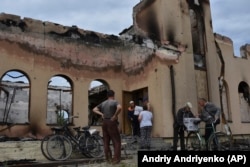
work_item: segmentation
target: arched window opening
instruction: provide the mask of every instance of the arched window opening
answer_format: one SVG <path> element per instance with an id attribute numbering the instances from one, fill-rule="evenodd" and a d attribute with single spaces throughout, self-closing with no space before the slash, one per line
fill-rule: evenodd
<path id="1" fill-rule="evenodd" d="M 107 83 L 103 80 L 93 80 L 90 84 L 89 90 L 89 94 L 88 96 L 89 100 L 88 119 L 88 124 L 93 126 L 97 126 L 102 125 L 102 120 L 101 116 L 98 115 L 92 112 L 93 108 L 102 102 L 107 99 L 107 90 L 109 90 L 109 87 Z"/>
<path id="2" fill-rule="evenodd" d="M 7 72 L 1 77 L 0 94 L 0 123 L 5 124 L 9 123 L 16 124 L 25 124 L 29 122 L 29 110 L 30 88 L 30 83 L 28 77 L 22 72 L 18 70 L 12 70 Z"/>
<path id="3" fill-rule="evenodd" d="M 243 97 L 245 101 L 249 103 L 250 101 L 249 87 L 247 83 L 246 82 L 242 82 L 239 84 L 238 91 L 241 95 L 242 94 Z"/>
<path id="4" fill-rule="evenodd" d="M 241 118 L 241 122 L 245 122 L 250 123 L 250 102 L 249 85 L 245 82 L 243 81 L 239 84 L 238 89 L 240 106 Z"/>
<path id="5" fill-rule="evenodd" d="M 191 28 L 192 38 L 194 62 L 195 68 L 200 69 L 206 69 L 205 50 L 205 40 L 204 23 L 203 12 L 201 6 L 197 4 L 193 3 L 190 4 L 189 16 L 190 14 Z"/>
<path id="6" fill-rule="evenodd" d="M 72 119 L 68 119 L 71 114 L 72 116 L 72 83 L 70 79 L 65 76 L 59 75 L 52 77 L 48 83 L 47 100 L 47 124 L 53 124 L 62 125 L 65 121 L 69 121 L 71 124 Z"/>

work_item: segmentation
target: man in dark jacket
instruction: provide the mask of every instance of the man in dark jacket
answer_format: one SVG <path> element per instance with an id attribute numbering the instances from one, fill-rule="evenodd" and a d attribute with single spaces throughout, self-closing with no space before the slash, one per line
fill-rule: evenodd
<path id="1" fill-rule="evenodd" d="M 173 146 L 173 150 L 175 151 L 177 150 L 178 136 L 180 137 L 180 142 L 181 150 L 185 150 L 184 136 L 184 132 L 186 129 L 185 124 L 184 126 L 183 118 L 193 118 L 194 116 L 192 112 L 191 113 L 192 104 L 189 102 L 187 102 L 184 107 L 180 108 L 177 113 L 176 119 L 174 123 L 174 131 Z"/>
<path id="2" fill-rule="evenodd" d="M 199 98 L 198 103 L 200 106 L 202 110 L 201 111 L 200 117 L 202 121 L 204 121 L 206 125 L 205 126 L 205 136 L 204 136 L 206 143 L 206 147 L 208 150 L 208 147 L 207 142 L 210 136 L 213 132 L 215 130 L 216 132 L 216 125 L 220 123 L 220 116 L 221 110 L 214 104 L 210 102 L 209 102 L 204 98 Z"/>

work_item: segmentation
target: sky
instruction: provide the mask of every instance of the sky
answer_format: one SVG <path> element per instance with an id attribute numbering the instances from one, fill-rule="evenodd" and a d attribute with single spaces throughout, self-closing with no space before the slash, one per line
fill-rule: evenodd
<path id="1" fill-rule="evenodd" d="M 112 34 L 117 35 L 125 29 L 129 27 L 133 24 L 132 17 L 133 7 L 141 0 L 14 0 L 1 0 L 0 9 L 0 13 L 4 13 L 18 15 L 22 18 L 26 17 L 43 21 L 48 21 L 66 26 L 76 26 L 81 29 L 94 31 L 106 34 Z M 213 31 L 220 34 L 228 37 L 232 39 L 234 44 L 234 51 L 236 56 L 239 56 L 239 50 L 240 46 L 250 43 L 250 8 L 250 0 L 210 0 L 213 23 Z"/>

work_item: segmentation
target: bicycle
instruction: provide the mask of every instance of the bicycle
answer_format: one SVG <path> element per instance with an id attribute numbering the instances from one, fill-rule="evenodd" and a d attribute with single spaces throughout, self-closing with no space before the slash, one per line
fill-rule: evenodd
<path id="1" fill-rule="evenodd" d="M 85 126 L 87 127 L 83 127 L 78 133 L 80 133 L 79 140 L 80 147 L 82 152 L 89 157 L 96 158 L 102 157 L 104 154 L 103 142 L 103 138 L 99 135 L 99 131 L 98 131 L 95 129 L 90 129 L 90 126 Z"/>
<path id="2" fill-rule="evenodd" d="M 41 141 L 41 149 L 42 153 L 46 159 L 51 160 L 53 160 L 53 158 L 52 158 L 48 155 L 47 148 L 47 143 L 49 138 L 56 134 L 58 134 L 58 135 L 63 133 L 64 131 L 63 127 L 52 127 L 51 129 L 53 133 L 54 134 L 50 134 L 50 135 L 44 137 Z M 78 133 L 74 136 L 77 138 L 80 136 L 80 132 L 79 134 L 80 127 L 75 127 L 77 128 L 72 128 Z M 72 118 L 79 118 L 77 117 L 69 117 Z M 65 119 L 64 120 L 65 122 Z"/>
<path id="3" fill-rule="evenodd" d="M 94 130 L 90 130 L 89 126 L 81 128 L 84 130 L 80 130 L 80 127 L 72 128 L 77 132 L 76 134 L 72 133 L 72 132 L 68 126 L 68 121 L 65 121 L 65 123 L 62 127 L 52 128 L 53 132 L 55 133 L 44 138 L 45 139 L 41 142 L 41 146 L 42 152 L 45 157 L 50 160 L 64 160 L 68 159 L 71 155 L 72 154 L 72 150 L 78 149 L 82 154 L 90 158 L 95 157 L 102 157 L 103 155 L 103 141 L 101 136 L 100 136 L 98 131 Z M 71 118 L 75 118 L 77 117 L 73 117 Z"/>
<path id="4" fill-rule="evenodd" d="M 218 131 L 215 130 L 214 124 L 212 124 L 212 133 L 206 143 L 204 137 L 201 135 L 200 130 L 201 129 L 199 126 L 200 120 L 199 120 L 196 118 L 185 118 L 184 120 L 184 124 L 187 125 L 188 123 L 188 126 L 186 126 L 188 131 L 188 134 L 186 138 L 186 147 L 188 150 L 199 151 L 205 150 L 212 151 L 226 151 L 231 150 L 231 146 L 230 137 L 226 133 Z M 197 121 L 198 121 L 196 125 L 194 124 L 196 120 Z M 206 149 L 206 145 L 207 143 L 207 147 Z"/>

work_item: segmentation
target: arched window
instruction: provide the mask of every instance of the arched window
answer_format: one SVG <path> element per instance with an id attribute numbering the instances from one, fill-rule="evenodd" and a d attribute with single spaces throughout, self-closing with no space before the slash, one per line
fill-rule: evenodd
<path id="1" fill-rule="evenodd" d="M 95 80 L 93 80 L 90 85 L 89 90 L 89 109 L 88 113 L 89 125 L 94 125 L 92 126 L 101 125 L 102 123 L 102 118 L 98 115 L 92 112 L 93 108 L 102 102 L 107 99 L 107 90 L 109 90 L 109 87 L 106 81 L 99 79 Z"/>
<path id="2" fill-rule="evenodd" d="M 238 89 L 239 97 L 241 117 L 241 122 L 248 122 L 249 124 L 250 120 L 250 96 L 249 85 L 245 82 L 243 81 L 239 83 Z"/>
<path id="3" fill-rule="evenodd" d="M 7 72 L 1 77 L 0 94 L 0 120 L 3 124 L 7 123 L 24 124 L 29 122 L 29 110 L 30 88 L 30 83 L 28 77 L 22 72 L 18 70 L 12 70 Z"/>
<path id="4" fill-rule="evenodd" d="M 52 77 L 48 83 L 47 104 L 47 124 L 57 124 L 61 125 L 64 121 L 71 121 L 73 120 L 68 120 L 69 116 L 72 115 L 72 84 L 71 80 L 67 77 L 62 75 L 58 75 L 53 77 Z"/>

